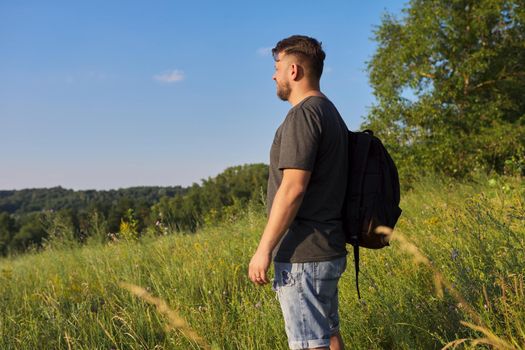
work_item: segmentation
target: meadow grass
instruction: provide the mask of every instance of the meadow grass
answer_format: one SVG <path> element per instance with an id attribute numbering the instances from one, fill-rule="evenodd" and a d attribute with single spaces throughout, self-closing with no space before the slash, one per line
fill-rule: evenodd
<path id="1" fill-rule="evenodd" d="M 180 234 L 100 245 L 57 249 L 0 260 L 0 349 L 288 349 L 278 302 L 270 286 L 254 287 L 247 278 L 247 266 L 265 223 L 265 212 L 248 208 L 242 215 L 231 217 L 229 221 L 201 229 L 195 234 Z M 362 249 L 360 283 L 362 300 L 358 302 L 354 282 L 353 261 L 350 253 L 347 270 L 340 282 L 340 305 L 341 331 L 349 349 L 423 349 L 493 347 L 525 350 L 525 293 L 524 282 L 525 260 L 525 189 L 519 178 L 497 177 L 477 177 L 466 184 L 435 178 L 422 178 L 402 197 L 403 214 L 396 229 L 391 247 L 377 251 Z"/>

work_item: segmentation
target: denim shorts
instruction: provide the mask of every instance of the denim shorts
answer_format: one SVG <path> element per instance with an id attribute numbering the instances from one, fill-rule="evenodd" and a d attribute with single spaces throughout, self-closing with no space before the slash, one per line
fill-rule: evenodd
<path id="1" fill-rule="evenodd" d="M 290 349 L 300 349 L 322 347 L 328 347 L 330 342 L 329 337 L 339 330 L 338 299 L 338 283 L 339 279 L 346 268 L 346 256 L 328 261 L 300 263 L 290 263 L 274 262 L 275 277 L 273 284 L 273 289 L 276 293 L 280 303 L 285 323 L 285 328 Z"/>

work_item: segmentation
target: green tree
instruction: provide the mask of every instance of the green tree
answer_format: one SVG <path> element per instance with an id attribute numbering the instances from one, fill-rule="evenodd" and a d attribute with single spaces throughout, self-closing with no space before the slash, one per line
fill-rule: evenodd
<path id="1" fill-rule="evenodd" d="M 525 20 L 525 7 L 522 0 L 412 0 L 404 10 L 401 20 L 387 13 L 374 34 L 379 47 L 367 66 L 377 103 L 372 108 L 363 126 L 374 130 L 384 141 L 396 160 L 404 178 L 417 171 L 436 172 L 462 177 L 472 170 L 516 171 L 524 173 L 525 141 Z"/>
<path id="2" fill-rule="evenodd" d="M 241 211 L 251 201 L 258 201 L 266 191 L 268 172 L 268 166 L 264 164 L 245 164 L 245 165 L 230 167 L 215 177 L 202 180 L 202 185 L 194 184 L 182 194 L 178 194 L 171 198 L 165 197 L 152 207 L 149 222 L 156 222 L 156 226 L 163 232 L 163 228 L 174 231 L 194 231 L 206 222 L 211 223 L 219 221 L 227 217 L 231 218 L 237 211 Z"/>
<path id="3" fill-rule="evenodd" d="M 16 222 L 10 214 L 3 212 L 5 213 L 0 213 L 0 255 L 4 255 L 7 254 L 9 244 L 14 236 L 18 230 L 16 227 Z"/>
<path id="4" fill-rule="evenodd" d="M 24 219 L 24 221 L 21 225 L 20 229 L 13 237 L 10 243 L 10 247 L 9 248 L 20 252 L 25 250 L 33 246 L 40 247 L 42 242 L 47 236 L 47 234 L 42 225 L 41 220 L 41 215 L 37 213 L 33 214 Z"/>
<path id="5" fill-rule="evenodd" d="M 71 209 L 62 209 L 58 211 L 45 211 L 40 214 L 40 223 L 46 234 L 46 236 L 43 240 L 43 246 L 47 249 L 62 249 L 68 247 L 73 247 L 79 243 L 79 237 L 77 236 L 77 232 L 75 224 L 75 215 Z"/>

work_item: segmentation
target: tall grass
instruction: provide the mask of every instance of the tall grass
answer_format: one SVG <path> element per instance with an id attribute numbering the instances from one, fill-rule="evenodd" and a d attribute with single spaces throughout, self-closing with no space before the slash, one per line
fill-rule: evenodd
<path id="1" fill-rule="evenodd" d="M 202 229 L 196 234 L 176 234 L 163 237 L 83 247 L 57 248 L 41 253 L 0 260 L 0 349 L 202 349 L 287 349 L 286 337 L 278 303 L 270 287 L 255 287 L 246 279 L 247 266 L 265 223 L 264 212 L 250 208 L 241 216 L 233 216 L 226 222 Z M 402 199 L 404 211 L 391 247 L 378 251 L 362 250 L 360 283 L 363 299 L 359 302 L 355 291 L 351 254 L 347 270 L 340 282 L 341 331 L 349 349 L 422 349 L 494 347 L 499 348 L 525 349 L 525 307 L 524 282 L 525 260 L 525 189 L 519 178 L 478 178 L 468 183 L 453 183 L 434 178 L 421 179 Z"/>

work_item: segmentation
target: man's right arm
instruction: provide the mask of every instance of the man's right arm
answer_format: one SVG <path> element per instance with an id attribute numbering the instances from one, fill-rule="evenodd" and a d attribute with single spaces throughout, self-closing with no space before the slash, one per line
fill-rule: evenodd
<path id="1" fill-rule="evenodd" d="M 249 276 L 251 281 L 258 284 L 264 284 L 269 282 L 266 274 L 271 262 L 271 253 L 293 221 L 300 207 L 311 175 L 310 171 L 298 169 L 284 169 L 282 182 L 278 189 L 274 199 L 268 220 L 256 252 L 252 258 L 249 267 Z"/>

